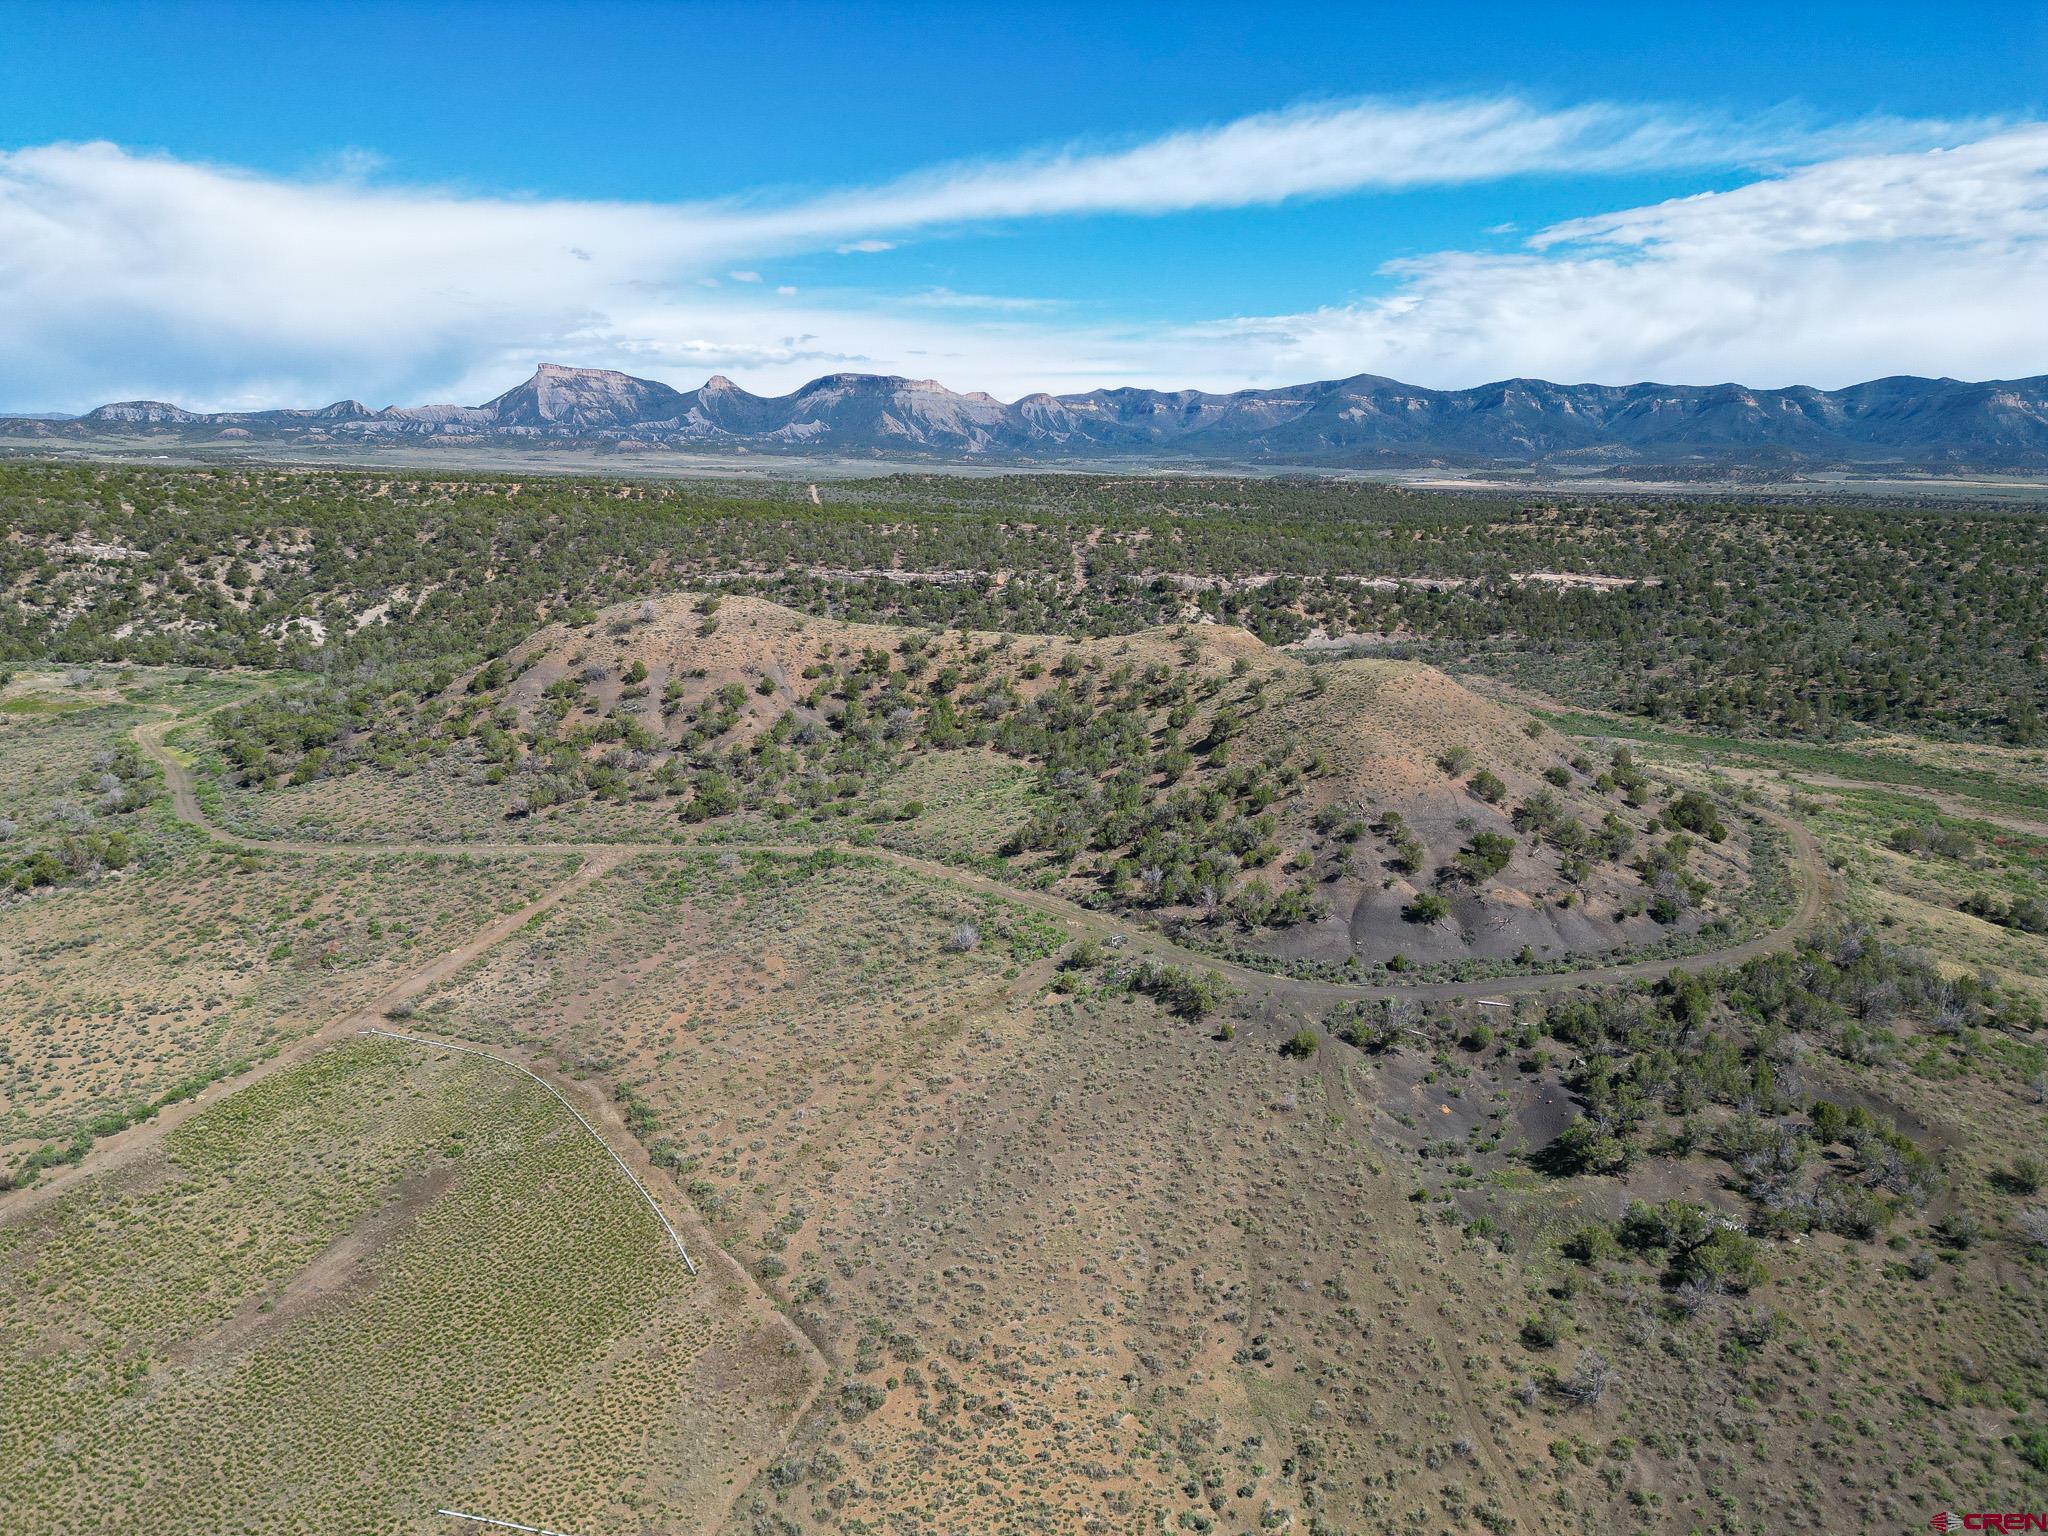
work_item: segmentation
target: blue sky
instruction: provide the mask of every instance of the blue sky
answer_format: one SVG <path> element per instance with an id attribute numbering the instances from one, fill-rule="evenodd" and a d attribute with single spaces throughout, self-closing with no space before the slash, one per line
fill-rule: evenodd
<path id="1" fill-rule="evenodd" d="M 2048 266 L 2047 6 L 1491 7 L 442 5 L 14 5 L 0 67 L 1 409 L 70 408 L 141 393 L 212 405 L 482 397 L 541 359 L 621 366 L 686 385 L 719 370 L 764 393 L 840 367 L 918 373 L 1003 394 L 1121 382 L 1229 387 L 1371 371 L 1449 387 L 1505 376 L 1838 384 L 1884 371 L 2014 375 L 2048 370 L 2041 271 Z"/>

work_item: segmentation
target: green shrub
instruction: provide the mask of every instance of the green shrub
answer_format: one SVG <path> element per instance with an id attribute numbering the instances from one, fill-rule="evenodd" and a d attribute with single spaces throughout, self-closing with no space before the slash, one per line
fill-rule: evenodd
<path id="1" fill-rule="evenodd" d="M 1680 1280 L 1696 1280 L 1726 1291 L 1745 1292 L 1768 1279 L 1756 1240 L 1745 1234 L 1718 1227 L 1704 1242 L 1684 1255 L 1672 1268 Z"/>
<path id="2" fill-rule="evenodd" d="M 1706 838 L 1717 843 L 1726 839 L 1728 830 L 1711 799 L 1700 790 L 1686 790 L 1674 798 L 1663 810 L 1662 817 L 1665 823 Z"/>
<path id="3" fill-rule="evenodd" d="M 1444 897 L 1433 891 L 1425 891 L 1418 894 L 1402 911 L 1403 919 L 1411 923 L 1429 925 L 1439 922 L 1448 916 L 1450 908 Z"/>
<path id="4" fill-rule="evenodd" d="M 1603 1222 L 1589 1222 L 1575 1229 L 1563 1242 L 1562 1250 L 1566 1256 L 1584 1264 L 1590 1264 L 1617 1257 L 1621 1250 L 1612 1229 Z"/>
<path id="5" fill-rule="evenodd" d="M 1515 838 L 1497 832 L 1479 832 L 1457 856 L 1457 865 L 1462 872 L 1476 880 L 1490 878 L 1506 868 L 1517 845 Z"/>

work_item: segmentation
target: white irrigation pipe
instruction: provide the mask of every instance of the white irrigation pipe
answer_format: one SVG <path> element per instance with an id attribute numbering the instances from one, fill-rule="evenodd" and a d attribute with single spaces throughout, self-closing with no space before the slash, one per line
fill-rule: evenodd
<path id="1" fill-rule="evenodd" d="M 614 1162 L 653 1212 L 692 1275 L 697 1275 L 698 1271 L 678 1232 L 643 1183 L 617 1152 L 575 1106 L 550 1083 L 522 1065 L 483 1049 L 370 1026 L 363 1032 L 425 1046 L 476 1055 L 523 1074 L 542 1087 L 568 1110 Z M 516 1526 L 520 1530 L 531 1530 L 536 1528 Z"/>
<path id="2" fill-rule="evenodd" d="M 562 1533 L 515 1522 L 470 1514 L 448 1508 L 437 1508 L 436 1514 L 520 1532 L 532 1533 L 536 1536 L 566 1536 Z"/>

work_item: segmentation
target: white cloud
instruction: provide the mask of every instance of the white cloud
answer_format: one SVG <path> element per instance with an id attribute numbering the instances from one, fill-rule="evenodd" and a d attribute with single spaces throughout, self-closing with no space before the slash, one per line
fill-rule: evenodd
<path id="1" fill-rule="evenodd" d="M 815 199 L 783 215 L 796 226 L 907 230 L 981 220 L 1106 213 L 1147 214 L 1254 206 L 1364 190 L 1466 184 L 1534 174 L 1606 174 L 1662 168 L 1759 164 L 1866 148 L 1932 144 L 1982 127 L 1876 118 L 1826 129 L 1767 114 L 1742 121 L 1606 103 L 1550 110 L 1513 97 L 1404 103 L 1379 100 L 1289 108 L 1116 149 L 1075 147 L 977 164 L 945 166 L 884 185 Z M 887 247 L 865 239 L 837 247 L 843 252 Z"/>
<path id="2" fill-rule="evenodd" d="M 835 249 L 837 254 L 874 254 L 896 249 L 896 242 L 872 238 L 867 238 L 838 245 Z"/>
<path id="3" fill-rule="evenodd" d="M 1952 148 L 1917 153 L 1844 157 L 1730 191 L 1683 198 L 1650 207 L 1559 223 L 1530 240 L 1536 250 L 1572 244 L 1649 249 L 1681 243 L 1694 250 L 1765 252 L 1935 239 L 1981 244 L 2048 236 L 2047 127 L 2029 125 Z"/>
<path id="4" fill-rule="evenodd" d="M 1433 385 L 1510 375 L 1824 380 L 1905 369 L 1985 374 L 2037 368 L 2048 354 L 2042 187 L 2048 128 L 1986 132 L 1942 154 L 1873 151 L 1928 141 L 1938 127 L 1875 121 L 1829 131 L 1721 123 L 1604 104 L 1558 111 L 1499 101 L 1298 108 L 1116 149 L 1072 149 L 931 173 L 795 203 L 635 204 L 494 197 L 377 185 L 355 164 L 327 181 L 294 181 L 88 144 L 0 152 L 0 408 L 79 408 L 110 398 L 155 394 L 206 406 L 488 397 L 543 358 L 690 373 L 719 369 L 771 390 L 836 367 L 915 372 L 1001 392 L 1127 382 L 1229 386 L 1374 370 Z M 1834 157 L 1723 192 L 1553 226 L 1510 254 L 1445 253 L 1392 268 L 1388 297 L 1300 314 L 1173 328 L 1073 324 L 1039 301 L 936 290 L 891 301 L 843 289 L 831 303 L 721 289 L 717 273 L 750 289 L 760 275 L 732 262 L 796 251 L 880 252 L 910 234 L 988 220 L 1205 208 L 1518 174 L 1727 163 L 1825 152 Z"/>
<path id="5" fill-rule="evenodd" d="M 2028 126 L 1942 152 L 1849 156 L 1733 189 L 1556 225 L 1533 236 L 1520 254 L 1445 253 L 1394 266 L 1395 292 L 1369 303 L 1196 327 L 1190 335 L 1227 351 L 1241 347 L 1247 367 L 1268 376 L 1299 377 L 1364 370 L 1439 384 L 1473 384 L 1512 375 L 1619 382 L 1643 379 L 1837 385 L 1892 372 L 2014 377 L 2048 368 L 2048 128 Z"/>

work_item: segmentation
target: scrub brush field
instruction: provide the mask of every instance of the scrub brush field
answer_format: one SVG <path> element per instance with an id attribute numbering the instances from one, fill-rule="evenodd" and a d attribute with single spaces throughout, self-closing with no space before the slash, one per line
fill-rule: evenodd
<path id="1" fill-rule="evenodd" d="M 1241 1532 L 1717 1536 L 1922 1528 L 1934 1511 L 2048 1508 L 2048 766 L 2038 737 L 2038 535 L 2019 513 L 1447 498 L 1284 482 L 885 479 L 799 498 L 784 487 L 0 466 L 21 536 L 0 549 L 0 864 L 0 1523 L 11 1536 L 474 1532 L 447 1509 L 568 1536 L 915 1536 Z M 1895 626 L 1876 611 L 1877 561 L 1924 582 Z M 1795 573 L 1737 558 L 1752 535 Z M 129 536 L 175 505 L 160 546 Z"/>
<path id="2" fill-rule="evenodd" d="M 430 1512 L 442 1504 L 577 1529 L 664 1529 L 705 1523 L 730 1480 L 751 1477 L 812 1389 L 809 1355 L 769 1306 L 730 1275 L 691 1276 L 604 1152 L 541 1088 L 489 1061 L 369 1037 L 246 1089 L 175 1129 L 154 1157 L 81 1186 L 0 1233 L 0 1478 L 11 1530 L 29 1536 L 123 1527 L 169 1533 L 445 1530 Z"/>

